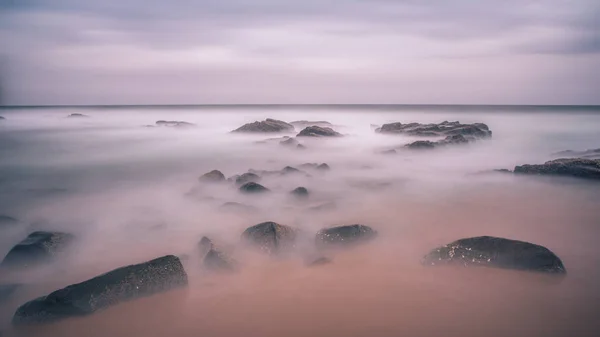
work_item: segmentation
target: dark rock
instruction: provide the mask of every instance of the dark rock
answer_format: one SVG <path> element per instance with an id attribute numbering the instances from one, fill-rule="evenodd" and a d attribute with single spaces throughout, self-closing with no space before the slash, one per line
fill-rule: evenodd
<path id="1" fill-rule="evenodd" d="M 25 267 L 46 262 L 51 261 L 54 256 L 64 250 L 67 245 L 72 242 L 75 237 L 71 234 L 59 232 L 51 232 L 37 231 L 30 234 L 22 241 L 10 250 L 0 265 L 6 267 Z"/>
<path id="2" fill-rule="evenodd" d="M 446 245 L 435 249 L 425 256 L 422 263 L 426 265 L 434 265 L 455 264 L 467 266 L 484 266 L 552 273 L 566 273 L 566 270 L 561 260 L 553 252 L 542 246 L 526 242 L 495 237 L 485 236 L 462 239 L 458 240 Z"/>
<path id="3" fill-rule="evenodd" d="M 438 124 L 427 124 L 413 123 L 403 124 L 398 122 L 385 124 L 379 129 L 376 132 L 388 134 L 404 134 L 418 136 L 428 136 L 436 137 L 458 135 L 470 136 L 478 138 L 486 138 L 491 136 L 492 134 L 487 125 L 482 123 L 466 124 L 460 124 L 458 121 L 452 122 L 445 121 Z"/>
<path id="4" fill-rule="evenodd" d="M 304 198 L 308 197 L 309 193 L 307 189 L 304 187 L 298 187 L 296 188 L 290 192 L 293 195 L 297 197 Z"/>
<path id="5" fill-rule="evenodd" d="M 0 120 L 5 120 L 6 118 L 2 116 L 0 116 Z"/>
<path id="6" fill-rule="evenodd" d="M 244 193 L 258 193 L 269 192 L 270 190 L 263 186 L 257 183 L 253 182 L 248 182 L 240 187 L 239 190 Z"/>
<path id="7" fill-rule="evenodd" d="M 333 262 L 333 260 L 327 257 L 322 256 L 311 260 L 306 264 L 309 266 L 317 266 L 322 265 L 329 264 Z"/>
<path id="8" fill-rule="evenodd" d="M 90 116 L 79 113 L 75 113 L 68 115 L 67 118 L 83 118 L 88 117 Z"/>
<path id="9" fill-rule="evenodd" d="M 204 236 L 203 236 L 199 242 L 198 245 L 202 256 L 205 256 L 214 246 L 213 242 L 208 237 Z"/>
<path id="10" fill-rule="evenodd" d="M 224 175 L 221 171 L 217 170 L 213 170 L 199 177 L 199 181 L 202 182 L 222 182 L 226 180 L 225 176 Z"/>
<path id="11" fill-rule="evenodd" d="M 413 149 L 431 149 L 435 148 L 436 143 L 429 141 L 416 141 L 405 145 L 406 148 Z"/>
<path id="12" fill-rule="evenodd" d="M 598 149 L 590 149 L 583 151 L 577 151 L 569 150 L 558 152 L 553 154 L 553 156 L 557 156 L 563 158 L 567 157 L 572 158 L 594 159 L 600 159 L 600 148 Z"/>
<path id="13" fill-rule="evenodd" d="M 246 242 L 257 247 L 262 251 L 271 254 L 278 253 L 295 247 L 295 245 L 297 234 L 297 230 L 293 228 L 273 222 L 264 222 L 246 229 L 242 235 L 242 239 Z"/>
<path id="14" fill-rule="evenodd" d="M 297 137 L 307 136 L 312 137 L 340 137 L 343 135 L 328 127 L 310 126 L 304 129 L 297 134 Z"/>
<path id="15" fill-rule="evenodd" d="M 310 121 L 302 120 L 300 121 L 296 121 L 290 122 L 290 124 L 297 128 L 302 129 L 311 126 L 327 127 L 331 127 L 333 126 L 330 122 L 324 121 Z"/>
<path id="16" fill-rule="evenodd" d="M 227 202 L 225 203 L 218 208 L 223 211 L 228 212 L 232 212 L 251 213 L 259 211 L 256 207 L 235 202 Z"/>
<path id="17" fill-rule="evenodd" d="M 22 284 L 4 284 L 0 285 L 0 304 L 10 299 L 14 294 L 17 290 L 23 286 Z"/>
<path id="18" fill-rule="evenodd" d="M 195 126 L 195 124 L 187 122 L 181 121 L 170 121 L 160 120 L 156 122 L 157 127 L 158 126 L 171 127 L 180 127 L 178 128 L 185 127 L 191 127 Z"/>
<path id="19" fill-rule="evenodd" d="M 291 174 L 304 173 L 298 169 L 295 168 L 290 166 L 285 166 L 281 171 L 281 173 L 282 175 Z"/>
<path id="20" fill-rule="evenodd" d="M 261 179 L 261 177 L 255 173 L 249 172 L 248 172 L 241 175 L 237 178 L 235 179 L 235 183 L 238 185 L 242 185 L 248 182 L 259 182 Z"/>
<path id="21" fill-rule="evenodd" d="M 168 255 L 144 263 L 122 267 L 83 282 L 72 285 L 26 303 L 17 309 L 13 317 L 13 324 L 27 324 L 52 322 L 65 318 L 87 315 L 121 302 L 151 295 L 187 285 L 188 281 L 187 275 L 180 260 L 176 256 Z"/>
<path id="22" fill-rule="evenodd" d="M 231 183 L 235 183 L 236 181 L 240 176 L 241 175 L 234 175 L 232 176 L 227 178 L 226 180 Z"/>
<path id="23" fill-rule="evenodd" d="M 5 215 L 0 214 L 0 229 L 3 228 L 7 228 L 12 227 L 18 225 L 19 221 L 16 219 L 12 217 Z"/>
<path id="24" fill-rule="evenodd" d="M 317 170 L 320 170 L 325 171 L 330 170 L 330 166 L 328 164 L 324 163 L 321 164 L 316 167 Z"/>
<path id="25" fill-rule="evenodd" d="M 469 136 L 465 136 L 462 134 L 453 134 L 455 135 L 450 135 L 448 136 L 443 140 L 438 143 L 443 144 L 465 144 L 470 142 L 471 141 L 475 140 L 475 139 Z"/>
<path id="26" fill-rule="evenodd" d="M 267 119 L 263 121 L 257 121 L 252 123 L 248 123 L 242 126 L 237 129 L 232 131 L 233 132 L 261 133 L 287 132 L 291 132 L 295 130 L 293 125 L 287 123 L 279 120 Z"/>
<path id="27" fill-rule="evenodd" d="M 285 146 L 295 146 L 299 145 L 298 141 L 294 138 L 287 138 L 287 139 L 280 141 L 280 143 L 278 144 Z"/>
<path id="28" fill-rule="evenodd" d="M 545 175 L 558 176 L 568 176 L 589 179 L 600 179 L 600 160 L 573 158 L 563 158 L 546 162 L 546 163 L 538 165 L 523 165 L 515 167 L 514 172 L 516 174 Z"/>
<path id="29" fill-rule="evenodd" d="M 204 267 L 210 270 L 217 271 L 233 271 L 237 269 L 237 262 L 228 256 L 228 255 L 214 247 L 212 247 L 206 254 L 204 257 L 203 262 Z"/>
<path id="30" fill-rule="evenodd" d="M 316 244 L 321 247 L 328 246 L 334 246 L 355 244 L 367 242 L 373 239 L 377 236 L 377 232 L 368 226 L 355 224 L 356 225 L 349 225 L 333 227 L 320 230 L 316 235 Z"/>

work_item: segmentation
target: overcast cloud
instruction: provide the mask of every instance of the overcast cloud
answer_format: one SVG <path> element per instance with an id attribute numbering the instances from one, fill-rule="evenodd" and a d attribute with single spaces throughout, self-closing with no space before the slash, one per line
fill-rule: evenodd
<path id="1" fill-rule="evenodd" d="M 377 0 L 225 0 L 171 1 L 145 0 L 6 0 L 0 3 L 0 98 L 4 104 L 123 104 L 355 103 L 460 104 L 600 104 L 600 0 L 505 0 L 435 0 L 425 1 Z"/>

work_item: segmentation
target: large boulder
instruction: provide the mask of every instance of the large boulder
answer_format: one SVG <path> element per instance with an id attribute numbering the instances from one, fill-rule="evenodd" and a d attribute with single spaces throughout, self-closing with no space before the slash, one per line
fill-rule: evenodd
<path id="1" fill-rule="evenodd" d="M 294 126 L 285 122 L 269 118 L 263 121 L 256 121 L 252 123 L 248 123 L 231 132 L 250 133 L 266 133 L 287 132 L 291 132 L 295 130 Z"/>
<path id="2" fill-rule="evenodd" d="M 405 124 L 398 122 L 390 123 L 382 125 L 382 127 L 377 129 L 375 132 L 387 134 L 403 134 L 415 136 L 436 137 L 443 137 L 455 135 L 459 135 L 470 136 L 478 138 L 485 138 L 490 137 L 492 133 L 487 125 L 482 123 L 462 124 L 458 121 L 452 122 L 445 121 L 439 124 L 431 123 L 433 124 L 410 123 Z"/>
<path id="3" fill-rule="evenodd" d="M 348 225 L 332 227 L 323 229 L 318 232 L 317 233 L 315 238 L 317 246 L 321 247 L 334 246 L 348 245 L 367 242 L 373 239 L 377 236 L 377 232 L 369 226 L 363 225 L 355 224 L 353 225 Z"/>
<path id="4" fill-rule="evenodd" d="M 171 127 L 183 128 L 184 127 L 191 127 L 195 126 L 195 124 L 183 121 L 174 121 L 158 120 L 160 121 L 156 121 L 156 126 Z"/>
<path id="5" fill-rule="evenodd" d="M 279 253 L 294 248 L 295 246 L 297 235 L 297 230 L 291 227 L 273 222 L 264 222 L 248 228 L 242 233 L 242 238 L 245 242 L 257 247 L 262 251 L 270 254 Z"/>
<path id="6" fill-rule="evenodd" d="M 17 309 L 13 317 L 13 324 L 25 324 L 53 322 L 64 318 L 87 315 L 121 302 L 151 295 L 187 285 L 188 281 L 187 275 L 179 258 L 172 255 L 167 255 L 144 263 L 122 267 L 80 283 L 71 285 L 26 303 Z"/>
<path id="7" fill-rule="evenodd" d="M 199 179 L 200 182 L 211 182 L 209 183 L 222 182 L 226 180 L 226 179 L 224 175 L 221 171 L 217 170 L 213 170 L 200 176 Z"/>
<path id="8" fill-rule="evenodd" d="M 328 127 L 312 126 L 308 126 L 297 134 L 297 137 L 340 137 L 343 135 Z"/>
<path id="9" fill-rule="evenodd" d="M 253 182 L 248 182 L 239 187 L 239 191 L 243 193 L 249 194 L 253 194 L 269 192 L 270 190 L 260 184 Z"/>
<path id="10" fill-rule="evenodd" d="M 65 249 L 68 244 L 75 238 L 71 233 L 37 231 L 30 234 L 22 241 L 12 248 L 5 257 L 0 266 L 7 267 L 26 267 L 51 261 L 53 257 Z"/>
<path id="11" fill-rule="evenodd" d="M 502 238 L 487 236 L 481 236 L 457 240 L 444 246 L 435 249 L 425 256 L 422 262 L 425 265 L 443 265 L 454 264 L 466 266 L 485 266 L 512 269 L 564 274 L 566 270 L 560 258 L 547 248 L 532 243 Z"/>
<path id="12" fill-rule="evenodd" d="M 543 175 L 558 176 L 567 176 L 590 179 L 600 179 L 600 160 L 596 159 L 570 158 L 563 158 L 545 162 L 547 163 L 536 165 L 526 165 L 516 166 L 514 170 L 515 174 Z"/>

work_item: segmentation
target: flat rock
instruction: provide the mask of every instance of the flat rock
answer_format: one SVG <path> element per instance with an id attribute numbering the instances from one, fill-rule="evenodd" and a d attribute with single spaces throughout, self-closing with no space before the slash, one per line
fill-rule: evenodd
<path id="1" fill-rule="evenodd" d="M 22 241 L 13 247 L 8 253 L 0 265 L 4 267 L 25 267 L 50 261 L 59 253 L 65 249 L 67 245 L 73 241 L 74 237 L 71 233 L 37 231 L 30 234 Z"/>
<path id="2" fill-rule="evenodd" d="M 404 124 L 399 122 L 384 124 L 375 132 L 387 134 L 403 134 L 416 136 L 437 137 L 456 135 L 471 136 L 478 138 L 485 138 L 490 137 L 492 133 L 487 125 L 482 123 L 462 124 L 458 121 L 452 122 L 445 121 L 439 124 L 431 123 L 433 124 L 410 123 Z"/>
<path id="3" fill-rule="evenodd" d="M 563 158 L 545 162 L 547 163 L 536 165 L 527 165 L 516 166 L 514 170 L 515 174 L 543 175 L 556 176 L 566 176 L 596 180 L 600 178 L 600 160 L 596 159 L 570 158 Z"/>
<path id="4" fill-rule="evenodd" d="M 377 236 L 377 232 L 370 227 L 363 225 L 355 224 L 353 225 L 348 225 L 326 228 L 321 230 L 316 234 L 315 238 L 317 246 L 333 246 L 348 245 L 367 242 L 373 239 Z"/>
<path id="5" fill-rule="evenodd" d="M 195 126 L 195 124 L 183 121 L 172 121 L 160 120 L 155 122 L 156 126 L 171 127 L 183 128 L 184 127 L 191 127 Z"/>
<path id="6" fill-rule="evenodd" d="M 562 151 L 552 154 L 556 157 L 567 158 L 565 157 L 572 158 L 595 159 L 600 159 L 600 148 L 598 149 L 590 149 L 583 151 L 576 151 L 570 150 Z"/>
<path id="7" fill-rule="evenodd" d="M 302 129 L 310 126 L 329 127 L 334 127 L 332 126 L 334 125 L 329 122 L 325 121 L 312 121 L 303 120 L 299 121 L 295 121 L 289 123 L 297 128 Z"/>
<path id="8" fill-rule="evenodd" d="M 188 281 L 187 275 L 179 258 L 172 255 L 167 255 L 144 263 L 122 267 L 80 283 L 74 284 L 28 302 L 18 308 L 13 317 L 13 324 L 25 324 L 53 322 L 64 318 L 88 315 L 121 302 L 151 295 L 187 285 Z"/>
<path id="9" fill-rule="evenodd" d="M 239 187 L 239 191 L 243 193 L 253 194 L 256 193 L 261 193 L 267 192 L 271 191 L 267 188 L 257 183 L 253 182 L 248 182 Z"/>
<path id="10" fill-rule="evenodd" d="M 328 127 L 310 126 L 305 128 L 297 134 L 297 137 L 340 137 L 343 135 Z"/>
<path id="11" fill-rule="evenodd" d="M 560 258 L 548 249 L 542 246 L 527 242 L 488 236 L 482 236 L 457 240 L 444 246 L 435 249 L 425 256 L 422 262 L 425 265 L 441 265 L 454 264 L 466 266 L 483 266 L 541 272 L 564 274 L 566 270 Z"/>
<path id="12" fill-rule="evenodd" d="M 231 132 L 250 133 L 265 133 L 288 132 L 292 132 L 295 130 L 294 126 L 285 122 L 269 118 L 263 121 L 256 121 L 252 123 L 248 123 Z"/>
<path id="13" fill-rule="evenodd" d="M 297 230 L 291 227 L 273 222 L 264 222 L 248 228 L 242 233 L 242 239 L 246 242 L 258 248 L 262 251 L 271 254 L 277 253 L 294 248 L 295 246 L 297 234 Z"/>
<path id="14" fill-rule="evenodd" d="M 218 182 L 222 182 L 226 180 L 226 179 L 224 175 L 221 171 L 217 170 L 213 170 L 200 176 L 199 179 L 200 182 L 213 182 L 211 183 Z"/>

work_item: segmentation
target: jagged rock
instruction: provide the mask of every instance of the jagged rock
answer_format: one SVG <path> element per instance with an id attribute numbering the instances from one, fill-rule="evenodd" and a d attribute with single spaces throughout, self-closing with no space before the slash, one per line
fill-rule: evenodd
<path id="1" fill-rule="evenodd" d="M 5 215 L 0 214 L 0 229 L 5 228 L 10 228 L 18 225 L 19 223 L 20 222 L 16 219 L 12 217 Z"/>
<path id="2" fill-rule="evenodd" d="M 413 123 L 403 124 L 399 122 L 385 124 L 379 129 L 376 132 L 388 134 L 404 134 L 418 136 L 430 136 L 435 137 L 457 135 L 472 136 L 478 138 L 483 138 L 490 137 L 492 134 L 487 125 L 482 123 L 466 124 L 460 124 L 458 121 L 452 122 L 445 121 L 438 124 L 427 124 Z"/>
<path id="3" fill-rule="evenodd" d="M 577 151 L 569 150 L 558 152 L 553 154 L 553 156 L 557 157 L 566 158 L 566 157 L 573 158 L 594 159 L 600 159 L 600 148 L 598 149 L 590 149 L 583 151 Z"/>
<path id="4" fill-rule="evenodd" d="M 195 124 L 187 122 L 181 121 L 172 121 L 160 120 L 155 122 L 157 126 L 172 127 L 191 127 L 195 126 Z"/>
<path id="5" fill-rule="evenodd" d="M 51 261 L 54 256 L 64 250 L 66 246 L 72 242 L 75 237 L 70 233 L 37 231 L 30 234 L 22 241 L 10 250 L 0 265 L 4 267 L 26 267 Z"/>
<path id="6" fill-rule="evenodd" d="M 343 135 L 328 127 L 310 126 L 304 129 L 297 134 L 297 137 L 302 137 L 306 136 L 313 137 L 340 137 Z"/>
<path id="7" fill-rule="evenodd" d="M 422 262 L 425 265 L 438 265 L 455 264 L 467 266 L 483 266 L 532 271 L 565 274 L 566 270 L 561 260 L 553 252 L 542 246 L 527 242 L 495 237 L 484 236 L 457 240 L 444 246 L 435 249 L 425 256 Z"/>
<path id="8" fill-rule="evenodd" d="M 257 247 L 262 251 L 271 254 L 277 253 L 294 248 L 295 246 L 297 234 L 297 230 L 291 227 L 272 222 L 264 222 L 248 228 L 242 233 L 242 239 L 246 242 Z"/>
<path id="9" fill-rule="evenodd" d="M 230 212 L 251 213 L 257 212 L 259 210 L 256 207 L 235 202 L 227 202 L 225 203 L 219 207 L 221 211 Z"/>
<path id="10" fill-rule="evenodd" d="M 322 265 L 329 264 L 333 262 L 333 260 L 327 257 L 322 256 L 311 260 L 308 262 L 307 263 L 308 266 L 317 266 Z"/>
<path id="11" fill-rule="evenodd" d="M 311 126 L 327 127 L 331 127 L 333 126 L 330 122 L 324 121 L 310 121 L 302 120 L 300 121 L 296 121 L 290 122 L 290 124 L 297 128 L 302 129 Z"/>
<path id="12" fill-rule="evenodd" d="M 589 179 L 600 179 L 600 160 L 573 158 L 563 158 L 546 162 L 546 163 L 538 165 L 523 165 L 515 167 L 514 172 L 516 174 L 545 175 L 558 176 L 568 176 Z"/>
<path id="13" fill-rule="evenodd" d="M 362 243 L 372 240 L 377 236 L 377 232 L 370 227 L 363 225 L 356 224 L 350 225 L 340 226 L 322 229 L 317 233 L 315 238 L 317 246 L 323 247 L 328 246 L 334 246 L 355 244 Z"/>
<path id="14" fill-rule="evenodd" d="M 256 121 L 252 123 L 248 123 L 242 126 L 237 129 L 232 131 L 233 132 L 261 133 L 287 132 L 291 132 L 295 130 L 294 126 L 285 122 L 268 118 L 263 121 Z"/>
<path id="15" fill-rule="evenodd" d="M 0 285 L 0 304 L 10 299 L 14 294 L 17 290 L 23 286 L 22 284 L 12 283 L 10 284 L 4 284 Z"/>
<path id="16" fill-rule="evenodd" d="M 238 190 L 244 193 L 259 193 L 267 192 L 271 191 L 267 188 L 257 183 L 253 182 L 249 182 L 242 185 Z"/>
<path id="17" fill-rule="evenodd" d="M 238 185 L 242 185 L 248 182 L 259 182 L 261 179 L 261 177 L 255 173 L 249 172 L 248 172 L 241 175 L 235 179 L 235 183 Z"/>
<path id="18" fill-rule="evenodd" d="M 28 302 L 18 308 L 13 317 L 13 324 L 25 324 L 53 322 L 65 318 L 87 315 L 121 302 L 147 296 L 166 291 L 179 287 L 187 286 L 188 282 L 187 275 L 178 257 L 171 255 L 167 255 L 144 263 L 122 267 L 80 283 L 74 284 Z"/>
<path id="19" fill-rule="evenodd" d="M 213 170 L 199 177 L 199 181 L 202 182 L 222 182 L 226 180 L 225 176 L 224 175 L 221 171 L 217 170 Z"/>
<path id="20" fill-rule="evenodd" d="M 75 113 L 68 115 L 67 118 L 82 118 L 89 117 L 89 116 L 84 114 L 78 113 Z"/>
<path id="21" fill-rule="evenodd" d="M 293 195 L 297 197 L 304 198 L 308 197 L 309 193 L 307 189 L 304 187 L 298 187 L 296 188 L 290 192 Z"/>
<path id="22" fill-rule="evenodd" d="M 285 146 L 295 146 L 299 145 L 298 141 L 294 138 L 287 138 L 287 139 L 280 141 L 279 144 Z"/>

